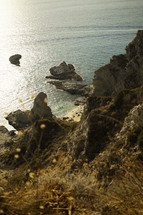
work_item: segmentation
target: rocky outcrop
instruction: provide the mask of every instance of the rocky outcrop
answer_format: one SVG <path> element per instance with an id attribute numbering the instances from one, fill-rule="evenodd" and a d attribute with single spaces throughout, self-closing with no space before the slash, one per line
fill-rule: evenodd
<path id="1" fill-rule="evenodd" d="M 142 101 L 143 91 L 143 87 L 135 89 L 129 90 L 124 90 L 119 93 L 116 97 L 92 96 L 88 97 L 85 110 L 81 120 L 80 125 L 72 135 L 70 134 L 68 141 L 68 153 L 75 159 L 82 159 L 86 157 L 90 161 L 94 160 L 99 154 L 103 152 L 107 146 L 112 140 L 117 143 L 122 136 L 124 140 L 125 139 L 123 135 L 124 130 L 132 130 L 132 124 L 140 126 L 142 121 L 142 108 L 139 108 L 138 106 Z M 127 118 L 128 123 L 128 127 L 124 125 L 126 121 L 125 117 L 130 115 L 130 111 L 137 115 L 136 120 L 133 124 L 131 116 L 129 119 Z M 138 108 L 138 113 L 133 110 L 132 110 L 136 105 Z M 118 138 L 117 137 L 118 131 L 119 133 Z M 140 120 L 140 124 L 138 123 Z M 121 135 L 120 133 L 121 130 Z"/>
<path id="2" fill-rule="evenodd" d="M 19 54 L 14 54 L 16 55 L 12 55 L 9 59 L 10 63 L 16 65 L 16 66 L 20 66 L 20 59 L 23 57 Z"/>
<path id="3" fill-rule="evenodd" d="M 83 79 L 80 75 L 75 72 L 75 67 L 71 64 L 65 64 L 67 63 L 63 61 L 60 65 L 53 67 L 50 70 L 50 74 L 51 72 L 52 76 L 47 76 L 46 78 L 52 79 L 56 79 L 58 81 L 48 81 L 48 83 L 55 85 L 57 89 L 63 90 L 71 94 L 83 96 L 89 96 L 89 95 L 91 92 L 91 86 L 89 86 L 85 84 L 79 83 L 79 81 L 83 81 Z"/>
<path id="4" fill-rule="evenodd" d="M 18 110 L 10 113 L 6 118 L 11 126 L 12 126 L 17 130 L 21 130 L 26 128 L 30 126 L 34 121 L 45 118 L 51 119 L 52 117 L 52 113 L 50 107 L 47 106 L 47 95 L 44 93 L 42 92 L 38 94 L 34 101 L 34 104 L 32 109 L 30 110 L 32 111 L 24 111 Z"/>
<path id="5" fill-rule="evenodd" d="M 30 111 L 25 111 L 25 112 L 20 110 L 16 110 L 18 111 L 11 112 L 6 118 L 11 126 L 13 126 L 16 130 L 20 130 L 25 128 L 31 125 L 31 122 L 29 117 L 30 115 Z"/>
<path id="6" fill-rule="evenodd" d="M 33 121 L 46 118 L 52 118 L 52 116 L 53 116 L 50 108 L 51 107 L 47 106 L 48 99 L 47 101 L 47 95 L 45 93 L 41 92 L 37 95 L 37 96 L 34 101 L 34 105 L 32 109 L 31 110 L 31 117 L 32 121 Z"/>
<path id="7" fill-rule="evenodd" d="M 47 82 L 49 83 L 55 86 L 56 86 L 57 89 L 63 90 L 71 94 L 76 95 L 85 96 L 89 96 L 92 90 L 91 86 L 79 83 L 66 81 L 62 82 L 64 81 L 49 81 L 51 82 Z"/>
<path id="8" fill-rule="evenodd" d="M 83 81 L 82 77 L 78 74 L 75 71 L 75 67 L 71 64 L 66 64 L 66 63 L 64 60 L 63 62 L 58 65 L 59 66 L 55 66 L 51 68 L 50 69 L 50 74 L 51 72 L 52 76 L 46 76 L 46 78 L 55 79 L 61 80 L 65 80 L 69 79 L 67 80 Z"/>
<path id="9" fill-rule="evenodd" d="M 120 91 L 126 88 L 129 89 L 135 88 L 141 86 L 143 83 L 143 50 L 142 46 L 143 42 L 143 32 L 141 29 L 137 34 L 136 38 L 126 47 L 126 54 L 124 55 L 113 56 L 113 57 L 110 61 L 110 63 L 98 69 L 95 73 L 93 81 L 94 89 L 94 95 L 101 96 L 107 96 L 111 95 L 113 96 L 117 95 Z"/>
<path id="10" fill-rule="evenodd" d="M 140 104 L 136 106 L 132 109 L 130 111 L 126 118 L 125 117 L 124 123 L 121 130 L 117 135 L 117 138 L 121 140 L 121 139 L 125 141 L 127 141 L 127 139 L 126 139 L 133 130 L 140 127 L 142 128 L 143 122 L 143 104 Z"/>

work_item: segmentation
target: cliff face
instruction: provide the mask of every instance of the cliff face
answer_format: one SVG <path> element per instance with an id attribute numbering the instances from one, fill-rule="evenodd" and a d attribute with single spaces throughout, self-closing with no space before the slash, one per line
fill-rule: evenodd
<path id="1" fill-rule="evenodd" d="M 139 30 L 135 38 L 126 48 L 126 54 L 124 55 L 114 56 L 110 61 L 110 63 L 102 67 L 95 72 L 94 81 L 93 79 L 94 90 L 93 94 L 88 98 L 84 113 L 79 127 L 72 137 L 71 134 L 68 141 L 70 146 L 69 151 L 75 159 L 86 157 L 91 161 L 100 153 L 104 150 L 109 143 L 114 139 L 116 135 L 124 126 L 124 121 L 128 114 L 134 106 L 139 105 L 142 101 L 143 89 L 142 91 L 143 77 L 143 31 Z"/>
<path id="2" fill-rule="evenodd" d="M 138 87 L 142 85 L 143 81 L 143 30 L 139 30 L 135 38 L 126 48 L 126 54 L 124 55 L 113 56 L 111 60 L 110 59 L 110 63 L 98 69 L 95 73 L 93 81 L 94 89 L 94 95 L 101 96 L 107 96 L 111 95 L 114 96 L 122 90 L 128 88 L 126 89 L 130 89 Z"/>

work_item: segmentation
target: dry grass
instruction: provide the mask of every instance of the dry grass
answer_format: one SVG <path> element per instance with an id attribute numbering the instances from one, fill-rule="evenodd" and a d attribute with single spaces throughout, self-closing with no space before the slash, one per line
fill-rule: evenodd
<path id="1" fill-rule="evenodd" d="M 29 176 L 25 182 L 22 182 L 21 186 L 14 187 L 14 189 L 9 192 L 4 192 L 1 196 L 1 209 L 7 214 L 66 214 L 70 215 L 75 214 L 83 214 L 86 212 L 90 212 L 93 201 L 91 200 L 96 198 L 95 190 L 95 184 L 91 182 L 93 182 L 93 177 L 85 177 L 81 174 L 71 173 L 73 174 L 68 174 L 64 177 L 61 172 L 57 167 L 53 170 L 48 168 L 38 172 L 36 176 L 36 173 L 29 172 Z"/>
<path id="2" fill-rule="evenodd" d="M 106 188 L 97 180 L 98 170 L 91 167 L 86 159 L 80 166 L 76 165 L 70 156 L 67 156 L 65 151 L 59 150 L 59 145 L 56 147 L 57 139 L 53 142 L 52 142 L 54 149 L 53 151 L 47 148 L 43 152 L 40 148 L 41 140 L 42 137 L 40 134 L 40 139 L 37 145 L 37 150 L 35 154 L 31 152 L 31 160 L 24 163 L 14 170 L 12 177 L 8 178 L 8 184 L 0 194 L 0 214 L 5 215 L 58 215 L 115 215 L 143 215 L 143 172 L 142 174 L 143 165 L 141 162 L 133 161 L 124 162 L 117 171 Z M 21 150 L 18 146 L 16 149 L 15 159 L 19 159 Z M 42 136 L 46 127 L 46 126 L 43 122 L 40 126 Z M 108 181 L 106 173 L 101 182 Z M 62 128 L 70 127 L 70 125 L 63 123 Z M 23 136 L 23 133 L 18 133 L 19 137 Z M 62 144 L 65 143 L 61 141 L 61 148 L 64 148 Z M 44 166 L 40 164 L 43 162 Z M 96 186 L 100 184 L 100 186 Z"/>
<path id="3" fill-rule="evenodd" d="M 26 178 L 21 178 L 21 182 L 12 188 L 1 194 L 0 199 L 0 214 L 13 215 L 24 215 L 53 214 L 78 215 L 82 214 L 86 214 L 119 215 L 117 214 L 126 215 L 143 215 L 143 175 L 142 171 L 143 165 L 139 163 L 127 162 L 120 169 L 120 174 L 117 174 L 114 180 L 110 184 L 106 190 L 101 187 L 98 190 L 96 187 L 96 181 L 94 171 L 89 174 L 88 164 L 83 166 L 87 166 L 82 170 L 76 170 L 72 173 L 69 171 L 64 175 L 59 166 L 49 167 L 45 169 L 39 170 L 36 172 L 31 172 L 28 170 Z M 68 170 L 70 169 L 68 166 Z"/>

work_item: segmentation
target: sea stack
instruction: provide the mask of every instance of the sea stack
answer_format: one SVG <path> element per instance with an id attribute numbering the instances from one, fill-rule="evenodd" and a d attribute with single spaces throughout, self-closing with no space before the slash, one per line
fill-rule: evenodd
<path id="1" fill-rule="evenodd" d="M 19 54 L 14 54 L 16 55 L 12 55 L 9 59 L 10 63 L 16 65 L 16 66 L 20 66 L 20 59 L 23 57 Z"/>

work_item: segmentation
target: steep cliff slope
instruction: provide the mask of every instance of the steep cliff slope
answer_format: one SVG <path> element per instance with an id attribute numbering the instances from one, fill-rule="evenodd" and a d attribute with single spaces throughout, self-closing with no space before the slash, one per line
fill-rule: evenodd
<path id="1" fill-rule="evenodd" d="M 113 56 L 111 60 L 110 59 L 110 63 L 98 69 L 95 73 L 94 79 L 93 80 L 94 90 L 94 94 L 98 96 L 107 96 L 112 95 L 114 96 L 122 90 L 128 88 L 126 89 L 130 89 L 138 87 L 142 85 L 143 81 L 143 31 L 139 30 L 136 37 L 135 38 L 126 48 L 126 54 L 124 55 Z"/>

